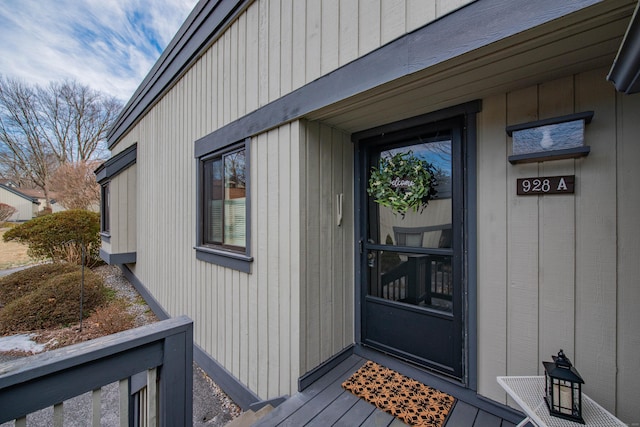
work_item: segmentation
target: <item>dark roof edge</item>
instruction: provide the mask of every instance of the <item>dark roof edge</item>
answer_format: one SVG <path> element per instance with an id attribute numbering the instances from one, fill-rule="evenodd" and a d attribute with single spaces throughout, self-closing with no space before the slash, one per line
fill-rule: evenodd
<path id="1" fill-rule="evenodd" d="M 111 179 L 125 170 L 137 162 L 137 143 L 136 143 L 111 158 L 98 167 L 94 172 L 95 173 L 97 182 L 101 184 L 105 181 Z"/>
<path id="2" fill-rule="evenodd" d="M 615 60 L 607 77 L 607 80 L 611 81 L 618 91 L 628 94 L 640 93 L 640 1 L 635 10 Z"/>
<path id="3" fill-rule="evenodd" d="M 200 0 L 135 92 L 125 106 L 107 136 L 108 147 L 112 148 L 135 123 L 176 83 L 181 75 L 187 71 L 195 60 L 225 31 L 227 26 L 236 16 L 247 8 L 255 0 Z"/>
<path id="4" fill-rule="evenodd" d="M 25 194 L 14 188 L 7 186 L 3 184 L 0 184 L 0 188 L 3 188 L 8 191 L 14 194 L 24 198 L 33 203 L 39 204 L 38 198 L 29 196 Z"/>

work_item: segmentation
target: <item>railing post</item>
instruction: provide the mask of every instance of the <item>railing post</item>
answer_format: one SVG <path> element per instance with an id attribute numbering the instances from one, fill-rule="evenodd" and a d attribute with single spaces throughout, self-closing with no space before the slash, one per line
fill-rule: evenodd
<path id="1" fill-rule="evenodd" d="M 183 425 L 188 426 L 193 424 L 193 324 L 191 323 L 183 333 L 170 336 L 164 342 L 164 362 L 160 370 L 159 396 L 160 400 L 160 418 L 162 427 L 167 427 Z"/>

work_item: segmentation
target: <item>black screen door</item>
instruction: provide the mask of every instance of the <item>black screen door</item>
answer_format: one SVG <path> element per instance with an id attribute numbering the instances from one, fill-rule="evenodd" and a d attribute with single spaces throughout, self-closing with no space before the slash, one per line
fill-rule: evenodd
<path id="1" fill-rule="evenodd" d="M 361 307 L 362 343 L 453 377 L 463 378 L 463 303 L 462 298 L 463 222 L 463 175 L 462 120 L 448 120 L 443 122 L 383 135 L 359 141 L 361 210 L 363 214 L 361 232 Z M 403 160 L 429 166 L 436 179 L 436 192 L 426 206 L 414 206 L 405 212 L 398 212 L 396 207 L 386 206 L 369 193 L 379 175 L 405 187 L 399 194 L 405 196 L 421 177 L 395 176 L 397 170 L 390 166 L 390 160 Z M 382 172 L 372 180 L 372 171 Z"/>

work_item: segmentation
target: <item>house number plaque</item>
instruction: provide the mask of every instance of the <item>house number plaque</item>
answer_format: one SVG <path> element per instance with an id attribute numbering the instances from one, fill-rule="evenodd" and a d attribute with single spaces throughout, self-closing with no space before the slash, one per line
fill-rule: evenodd
<path id="1" fill-rule="evenodd" d="M 570 194 L 574 193 L 575 181 L 575 175 L 571 175 L 567 176 L 537 177 L 517 179 L 517 195 L 533 195 L 556 194 Z"/>

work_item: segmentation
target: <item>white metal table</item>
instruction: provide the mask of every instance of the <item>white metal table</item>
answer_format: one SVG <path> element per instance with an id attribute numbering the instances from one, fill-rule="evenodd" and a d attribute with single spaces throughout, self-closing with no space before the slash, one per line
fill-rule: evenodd
<path id="1" fill-rule="evenodd" d="M 551 416 L 544 400 L 544 376 L 498 376 L 497 381 L 502 387 L 520 406 L 527 416 L 527 417 L 515 427 L 523 427 L 529 422 L 538 427 L 575 427 L 584 426 L 582 424 L 560 418 Z M 620 427 L 628 427 L 626 425 L 583 393 L 582 398 L 582 415 L 587 426 L 607 427 L 611 426 Z"/>

